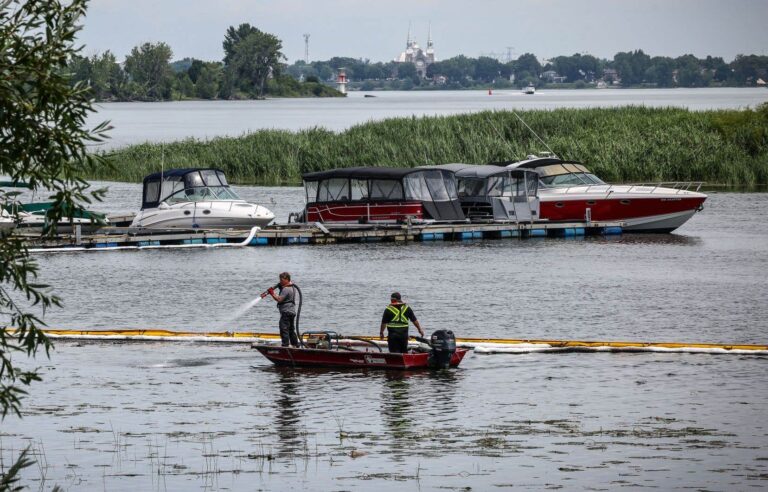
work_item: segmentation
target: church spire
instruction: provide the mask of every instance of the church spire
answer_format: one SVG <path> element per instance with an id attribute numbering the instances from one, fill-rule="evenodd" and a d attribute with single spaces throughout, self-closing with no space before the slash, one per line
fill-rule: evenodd
<path id="1" fill-rule="evenodd" d="M 406 48 L 410 47 L 411 43 L 411 21 L 409 21 L 409 24 L 407 38 Z"/>
<path id="2" fill-rule="evenodd" d="M 431 35 L 431 21 L 429 24 L 428 31 L 428 35 L 427 48 L 433 48 L 433 43 Z"/>

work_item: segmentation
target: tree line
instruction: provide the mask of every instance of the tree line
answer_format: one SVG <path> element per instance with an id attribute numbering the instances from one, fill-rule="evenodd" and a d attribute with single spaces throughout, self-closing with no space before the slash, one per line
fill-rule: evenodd
<path id="1" fill-rule="evenodd" d="M 205 61 L 189 58 L 172 62 L 173 52 L 169 45 L 163 42 L 151 43 L 147 42 L 133 48 L 121 64 L 110 51 L 86 57 L 73 56 L 67 66 L 72 86 L 82 82 L 90 86 L 92 96 L 98 101 L 157 101 L 194 98 L 205 99 L 243 99 L 262 98 L 268 95 L 285 97 L 298 96 L 336 96 L 340 94 L 333 88 L 321 83 L 317 79 L 301 82 L 286 73 L 281 39 L 245 23 L 236 27 L 232 26 L 227 29 L 223 42 L 224 56 L 223 61 Z"/>
<path id="2" fill-rule="evenodd" d="M 349 80 L 359 89 L 394 88 L 404 90 L 421 87 L 458 89 L 491 84 L 502 87 L 563 83 L 578 87 L 585 87 L 600 81 L 626 87 L 646 86 L 651 87 L 669 87 L 754 86 L 759 79 L 768 80 L 768 56 L 739 55 L 728 64 L 723 58 L 709 56 L 701 59 L 689 54 L 674 58 L 660 56 L 652 57 L 641 50 L 617 53 L 612 60 L 598 58 L 588 54 L 555 57 L 542 63 L 531 53 L 525 53 L 515 60 L 504 63 L 495 58 L 484 56 L 473 58 L 461 55 L 428 65 L 426 79 L 419 79 L 412 64 L 389 62 L 373 62 L 369 60 L 340 57 L 308 63 L 298 61 L 286 68 L 286 72 L 294 77 L 316 77 L 324 81 L 332 78 L 338 68 L 344 67 Z"/>
<path id="3" fill-rule="evenodd" d="M 542 62 L 531 52 L 505 63 L 485 55 L 475 58 L 460 55 L 428 65 L 426 78 L 419 78 L 412 63 L 376 62 L 348 57 L 336 57 L 323 61 L 285 63 L 281 39 L 245 23 L 227 28 L 223 41 L 224 59 L 218 62 L 189 58 L 172 62 L 173 52 L 165 42 L 145 43 L 135 47 L 121 64 L 110 51 L 88 57 L 75 56 L 69 64 L 72 84 L 84 82 L 90 85 L 93 97 L 101 101 L 150 101 L 184 99 L 238 99 L 303 96 L 340 96 L 332 86 L 339 69 L 345 68 L 351 89 L 369 90 L 456 89 L 493 86 L 499 88 L 549 85 L 580 88 L 602 83 L 625 87 L 739 87 L 756 85 L 761 78 L 768 81 L 768 56 L 738 55 L 730 63 L 719 57 L 698 58 L 689 54 L 677 57 L 650 56 L 641 50 L 618 53 L 610 60 L 579 53 L 569 56 L 558 56 Z"/>

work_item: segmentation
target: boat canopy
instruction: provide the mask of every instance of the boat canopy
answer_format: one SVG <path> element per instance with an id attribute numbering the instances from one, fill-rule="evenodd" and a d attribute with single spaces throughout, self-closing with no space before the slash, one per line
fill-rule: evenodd
<path id="1" fill-rule="evenodd" d="M 435 167 L 421 168 L 354 167 L 309 173 L 303 175 L 307 204 L 322 203 L 352 203 L 417 201 L 422 203 L 425 211 L 432 219 L 445 221 L 464 220 L 456 188 L 453 172 Z"/>
<path id="2" fill-rule="evenodd" d="M 465 216 L 471 218 L 505 220 L 529 220 L 538 213 L 537 197 L 539 176 L 536 171 L 529 169 L 519 169 L 490 165 L 447 164 L 435 167 L 454 172 L 457 184 L 457 192 L 460 199 Z"/>
<path id="3" fill-rule="evenodd" d="M 482 197 L 501 197 L 536 196 L 538 187 L 538 174 L 534 171 L 526 169 L 517 169 L 488 165 L 452 164 L 447 164 L 434 167 L 452 171 L 455 175 L 457 182 L 457 193 L 461 200 L 467 197 L 477 198 Z"/>
<path id="4" fill-rule="evenodd" d="M 183 169 L 171 169 L 146 176 L 143 181 L 143 190 L 142 209 L 157 208 L 161 202 L 173 203 L 185 201 L 216 200 L 240 200 L 238 196 L 229 186 L 223 171 L 215 168 L 187 168 Z"/>

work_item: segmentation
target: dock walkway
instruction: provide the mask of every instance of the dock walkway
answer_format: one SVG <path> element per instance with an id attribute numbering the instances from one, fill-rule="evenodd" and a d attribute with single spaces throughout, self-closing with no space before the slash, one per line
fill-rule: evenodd
<path id="1" fill-rule="evenodd" d="M 51 239 L 42 240 L 38 235 L 27 235 L 31 252 L 161 248 L 170 247 L 261 246 L 274 246 L 308 244 L 388 242 L 459 241 L 478 239 L 493 239 L 551 237 L 570 237 L 621 234 L 623 222 L 559 223 L 549 222 L 515 223 L 484 223 L 414 224 L 351 224 L 335 225 L 315 223 L 311 224 L 281 224 L 247 230 L 159 229 L 148 229 L 121 227 L 106 227 L 89 234 L 63 234 Z"/>

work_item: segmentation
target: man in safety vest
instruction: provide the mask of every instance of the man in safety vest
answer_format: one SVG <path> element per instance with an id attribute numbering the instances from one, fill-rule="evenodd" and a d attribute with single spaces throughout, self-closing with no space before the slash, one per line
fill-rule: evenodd
<path id="1" fill-rule="evenodd" d="M 380 330 L 380 338 L 384 339 L 384 330 L 387 329 L 388 333 L 387 340 L 390 353 L 407 353 L 409 320 L 413 323 L 423 338 L 424 333 L 412 309 L 406 304 L 402 302 L 400 293 L 395 292 L 391 294 L 391 303 L 386 308 L 383 315 Z"/>

